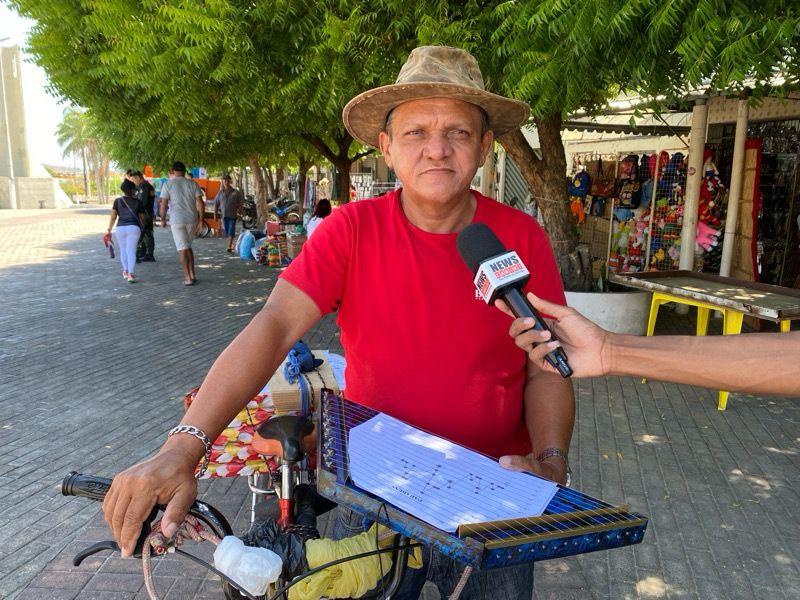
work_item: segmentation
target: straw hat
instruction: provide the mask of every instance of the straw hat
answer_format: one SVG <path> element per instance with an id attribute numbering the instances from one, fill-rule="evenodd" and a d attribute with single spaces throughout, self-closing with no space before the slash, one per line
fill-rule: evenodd
<path id="1" fill-rule="evenodd" d="M 441 97 L 458 99 L 481 107 L 488 115 L 489 127 L 497 137 L 517 128 L 529 117 L 529 106 L 524 102 L 494 94 L 485 90 L 482 75 L 476 59 L 465 50 L 443 46 L 423 46 L 414 49 L 401 69 L 395 84 L 379 87 L 362 93 L 348 102 L 343 111 L 343 123 L 356 140 L 375 147 L 379 146 L 379 133 L 384 129 L 387 117 L 394 108 L 403 103 L 417 99 Z"/>

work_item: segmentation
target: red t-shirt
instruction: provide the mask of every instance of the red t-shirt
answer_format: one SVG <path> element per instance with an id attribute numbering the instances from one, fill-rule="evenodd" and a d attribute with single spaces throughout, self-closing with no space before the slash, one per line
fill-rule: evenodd
<path id="1" fill-rule="evenodd" d="M 418 427 L 494 457 L 530 453 L 530 441 L 523 418 L 523 391 L 526 357 L 507 332 L 512 319 L 477 296 L 472 275 L 456 248 L 456 233 L 438 234 L 422 231 L 408 221 L 399 202 L 400 189 L 372 200 L 349 204 L 334 211 L 320 225 L 281 277 L 311 296 L 323 314 L 336 310 L 346 359 L 347 398 L 386 413 Z M 524 213 L 476 193 L 477 207 L 473 221 L 487 224 L 507 248 L 516 250 L 532 275 L 527 289 L 550 301 L 565 304 L 562 285 L 549 241 L 537 221 Z"/>

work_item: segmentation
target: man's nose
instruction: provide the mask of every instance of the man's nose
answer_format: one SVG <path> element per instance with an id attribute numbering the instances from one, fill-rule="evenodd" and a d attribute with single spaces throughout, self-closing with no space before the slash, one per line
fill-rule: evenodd
<path id="1" fill-rule="evenodd" d="M 433 131 L 427 138 L 425 148 L 425 156 L 434 160 L 438 160 L 449 156 L 452 148 L 449 140 L 445 132 Z"/>

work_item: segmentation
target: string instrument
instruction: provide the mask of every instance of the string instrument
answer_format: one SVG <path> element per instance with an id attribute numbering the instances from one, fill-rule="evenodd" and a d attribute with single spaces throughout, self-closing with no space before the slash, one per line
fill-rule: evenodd
<path id="1" fill-rule="evenodd" d="M 373 520 L 381 523 L 408 537 L 433 547 L 444 554 L 474 568 L 490 569 L 627 546 L 641 542 L 648 522 L 647 518 L 629 511 L 626 506 L 614 506 L 573 489 L 560 486 L 542 515 L 488 522 L 461 524 L 454 533 L 441 530 L 357 487 L 349 476 L 348 435 L 350 429 L 366 422 L 378 413 L 371 409 L 347 400 L 328 390 L 323 390 L 318 418 L 321 438 L 318 446 L 317 483 L 320 494 Z M 491 502 L 491 494 L 487 493 L 486 500 Z"/>

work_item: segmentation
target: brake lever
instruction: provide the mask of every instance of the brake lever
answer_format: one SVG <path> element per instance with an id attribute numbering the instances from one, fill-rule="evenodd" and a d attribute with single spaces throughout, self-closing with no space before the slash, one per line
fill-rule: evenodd
<path id="1" fill-rule="evenodd" d="M 72 560 L 73 565 L 77 567 L 87 558 L 95 554 L 104 550 L 121 551 L 119 546 L 114 540 L 104 540 L 91 545 L 77 553 Z M 152 531 L 151 524 L 157 516 L 159 511 L 159 507 L 154 507 L 146 521 L 142 523 L 142 528 L 134 549 L 133 557 L 141 559 L 144 546 L 147 538 Z"/>

